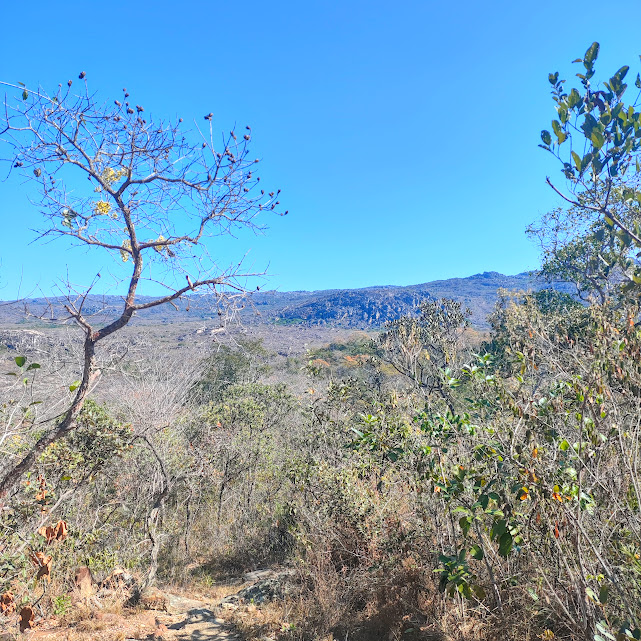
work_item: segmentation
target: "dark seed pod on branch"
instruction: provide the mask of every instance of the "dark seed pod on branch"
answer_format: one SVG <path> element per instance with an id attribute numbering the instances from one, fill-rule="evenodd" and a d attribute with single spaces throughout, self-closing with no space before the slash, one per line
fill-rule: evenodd
<path id="1" fill-rule="evenodd" d="M 86 77 L 86 72 L 82 71 L 79 75 L 78 77 L 82 80 L 83 79 Z"/>

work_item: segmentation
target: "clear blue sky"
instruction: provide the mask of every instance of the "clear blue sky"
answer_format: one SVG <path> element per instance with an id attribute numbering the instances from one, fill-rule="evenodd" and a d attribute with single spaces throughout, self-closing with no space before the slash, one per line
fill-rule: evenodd
<path id="1" fill-rule="evenodd" d="M 558 68 L 566 78 L 576 71 L 569 61 L 583 54 L 593 40 L 601 41 L 600 74 L 608 73 L 627 63 L 637 70 L 641 45 L 637 22 L 604 15 L 604 3 L 590 1 L 568 6 L 545 0 L 531 2 L 463 0 L 459 2 L 350 0 L 338 2 L 227 1 L 47 2 L 36 0 L 24 4 L 4 2 L 0 43 L 0 79 L 41 85 L 51 90 L 83 70 L 105 101 L 120 96 L 125 85 L 138 103 L 159 116 L 181 115 L 188 123 L 212 111 L 218 128 L 228 131 L 234 123 L 252 125 L 255 154 L 263 159 L 262 180 L 283 190 L 280 200 L 291 213 L 285 218 L 264 217 L 269 228 L 263 237 L 247 234 L 211 248 L 226 261 L 249 251 L 250 264 L 270 272 L 268 287 L 284 290 L 356 287 L 383 284 L 410 284 L 492 270 L 511 274 L 537 267 L 539 251 L 524 236 L 524 227 L 559 202 L 545 184 L 545 175 L 560 175 L 553 158 L 537 147 L 540 132 L 554 115 L 546 74 Z M 0 244 L 0 298 L 12 298 L 21 279 L 23 295 L 33 292 L 37 283 L 45 294 L 67 271 L 79 283 L 107 262 L 58 242 L 47 245 L 29 245 L 39 214 L 27 201 L 29 186 L 12 181 L 0 184 L 0 202 L 3 238 Z"/>

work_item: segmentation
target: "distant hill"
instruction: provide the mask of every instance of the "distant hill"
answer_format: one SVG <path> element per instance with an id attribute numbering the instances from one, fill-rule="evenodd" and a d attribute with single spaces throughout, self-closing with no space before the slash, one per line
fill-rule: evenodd
<path id="1" fill-rule="evenodd" d="M 472 324 L 479 328 L 487 328 L 487 319 L 494 306 L 498 289 L 519 290 L 542 289 L 545 285 L 536 281 L 529 272 L 508 276 L 495 272 L 486 272 L 465 278 L 455 278 L 408 286 L 379 286 L 356 289 L 284 292 L 272 291 L 252 293 L 244 299 L 238 311 L 245 324 L 287 324 L 326 325 L 355 328 L 375 328 L 402 315 L 415 312 L 421 300 L 446 297 L 459 301 L 472 311 Z M 219 317 L 212 296 L 197 296 L 193 295 L 176 302 L 176 307 L 168 304 L 139 312 L 134 321 L 158 324 L 193 320 L 214 321 Z M 0 324 L 29 323 L 60 323 L 65 317 L 62 298 L 36 298 L 16 302 L 8 301 L 0 304 Z M 123 299 L 119 296 L 89 295 L 83 307 L 86 316 L 94 315 L 97 322 L 112 316 L 121 308 Z"/>
<path id="2" fill-rule="evenodd" d="M 460 302 L 472 311 L 472 322 L 475 326 L 484 327 L 497 299 L 497 293 L 500 288 L 511 290 L 525 290 L 541 288 L 528 273 L 507 276 L 494 272 L 486 272 L 469 277 L 443 280 L 408 286 L 385 286 L 346 290 L 333 290 L 308 293 L 306 297 L 292 301 L 278 310 L 272 310 L 279 322 L 303 322 L 313 324 L 324 323 L 354 327 L 377 326 L 406 314 L 415 312 L 420 302 L 425 299 L 451 298 Z"/>

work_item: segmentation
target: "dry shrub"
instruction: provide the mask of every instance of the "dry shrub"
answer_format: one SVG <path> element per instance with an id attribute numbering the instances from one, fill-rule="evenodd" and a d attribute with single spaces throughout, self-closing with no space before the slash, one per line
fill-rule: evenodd
<path id="1" fill-rule="evenodd" d="M 251 605 L 241 607 L 236 610 L 228 611 L 223 610 L 220 615 L 226 622 L 234 626 L 241 638 L 247 641 L 263 641 L 269 639 L 288 637 L 300 638 L 293 633 L 297 632 L 296 626 L 291 624 L 294 619 L 293 614 L 295 610 L 290 603 L 276 602 L 271 602 L 258 607 Z"/>
<path id="2" fill-rule="evenodd" d="M 406 629 L 424 624 L 428 619 L 419 607 L 431 601 L 426 595 L 434 592 L 418 557 L 407 550 L 390 555 L 389 550 L 396 542 L 402 525 L 399 519 L 387 519 L 386 527 L 380 528 L 375 515 L 371 522 L 366 518 L 363 529 L 335 520 L 328 520 L 308 543 L 301 563 L 303 588 L 297 601 L 293 606 L 292 618 L 300 638 L 318 638 L 331 635 L 338 639 L 348 637 L 356 641 L 370 641 L 398 636 Z"/>
<path id="3" fill-rule="evenodd" d="M 333 629 L 348 617 L 349 613 L 354 609 L 353 597 L 350 593 L 349 586 L 346 582 L 345 572 L 338 570 L 332 557 L 334 550 L 328 545 L 329 541 L 320 541 L 308 551 L 306 559 L 307 579 L 307 591 L 301 594 L 294 617 L 299 620 L 306 631 L 323 634 Z"/>

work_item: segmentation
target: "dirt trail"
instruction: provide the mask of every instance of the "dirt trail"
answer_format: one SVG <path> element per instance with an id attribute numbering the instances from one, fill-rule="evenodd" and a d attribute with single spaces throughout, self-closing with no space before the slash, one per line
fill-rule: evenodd
<path id="1" fill-rule="evenodd" d="M 199 596 L 193 598 L 153 588 L 141 598 L 141 605 L 145 610 L 112 612 L 99 607 L 86 617 L 73 624 L 61 625 L 55 619 L 36 621 L 36 628 L 19 637 L 27 641 L 172 641 L 228 641 L 241 640 L 241 634 L 216 614 L 222 609 L 235 610 L 244 602 L 259 603 L 279 592 L 279 579 L 289 573 L 278 573 L 271 570 L 262 570 L 249 573 L 229 586 L 229 590 L 222 591 L 228 596 L 210 598 Z M 5 636 L 0 627 L 0 641 L 13 641 L 16 637 L 12 632 Z"/>
<path id="2" fill-rule="evenodd" d="M 236 631 L 217 617 L 211 605 L 204 602 L 184 598 L 176 595 L 168 594 L 167 613 L 157 614 L 156 619 L 158 626 L 155 632 L 157 638 L 179 641 L 229 641 L 240 638 Z"/>
<path id="3" fill-rule="evenodd" d="M 205 608 L 191 610 L 187 613 L 184 619 L 168 626 L 168 631 L 172 634 L 172 638 L 177 639 L 195 641 L 196 639 L 209 640 L 218 640 L 234 638 L 236 637 L 228 626 L 226 626 L 218 619 L 212 611 Z"/>
<path id="4" fill-rule="evenodd" d="M 18 638 L 27 641 L 230 641 L 238 641 L 240 637 L 236 630 L 217 617 L 214 604 L 198 600 L 189 599 L 166 592 L 167 606 L 165 611 L 149 610 L 140 612 L 119 614 L 97 611 L 92 617 L 71 625 L 65 626 L 56 625 L 54 621 L 40 622 L 35 629 L 26 631 L 22 636 L 12 632 L 4 634 L 0 628 L 0 641 L 13 641 Z"/>

